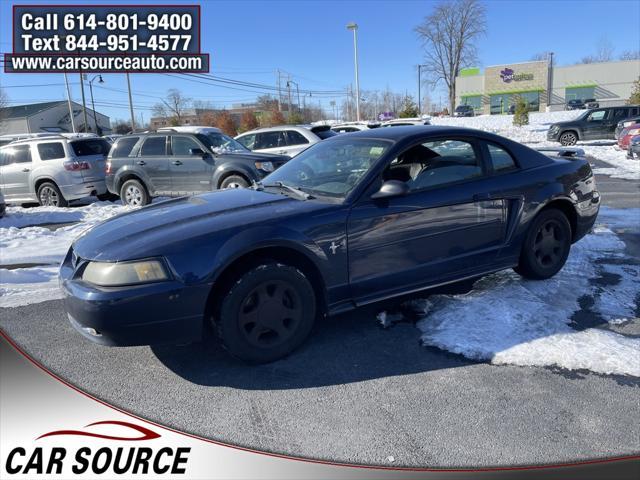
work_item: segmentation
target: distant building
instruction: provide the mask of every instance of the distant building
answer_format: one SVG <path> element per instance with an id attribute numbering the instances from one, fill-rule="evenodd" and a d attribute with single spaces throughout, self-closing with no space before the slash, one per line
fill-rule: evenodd
<path id="1" fill-rule="evenodd" d="M 214 115 L 222 110 L 218 109 L 204 108 L 189 108 L 184 110 L 181 116 L 180 126 L 198 125 L 202 125 L 203 121 L 209 116 Z M 234 104 L 232 107 L 226 110 L 231 116 L 234 122 L 238 125 L 243 113 L 249 110 L 254 111 L 258 119 L 262 113 L 256 104 Z M 153 129 L 172 126 L 172 118 L 155 116 L 150 118 L 150 128 Z"/>
<path id="2" fill-rule="evenodd" d="M 55 101 L 7 107 L 0 109 L 0 134 L 12 134 L 45 132 L 60 133 L 68 133 L 73 132 L 67 101 Z M 111 133 L 110 117 L 86 108 L 88 124 L 86 131 L 96 133 L 96 121 L 102 135 Z M 81 105 L 71 101 L 76 132 L 84 132 L 84 117 Z"/>
<path id="3" fill-rule="evenodd" d="M 634 81 L 640 79 L 640 61 L 633 60 L 550 67 L 548 61 L 540 61 L 498 65 L 485 68 L 484 73 L 478 68 L 463 69 L 456 79 L 456 105 L 472 105 L 477 113 L 492 114 L 507 113 L 510 105 L 514 104 L 516 96 L 524 98 L 532 111 L 559 110 L 564 109 L 567 102 L 572 99 L 595 99 L 601 107 L 623 105 L 630 97 Z"/>

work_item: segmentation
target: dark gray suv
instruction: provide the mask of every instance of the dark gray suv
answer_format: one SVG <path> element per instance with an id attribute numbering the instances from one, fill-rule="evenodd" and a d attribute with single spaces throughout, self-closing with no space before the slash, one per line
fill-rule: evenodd
<path id="1" fill-rule="evenodd" d="M 119 138 L 112 147 L 107 160 L 105 181 L 109 191 L 119 196 L 125 204 L 136 206 L 147 205 L 154 196 L 180 196 L 206 192 L 217 189 L 246 187 L 270 173 L 289 160 L 288 156 L 252 152 L 236 141 L 220 132 L 212 131 L 205 133 L 189 133 L 174 131 L 163 131 L 154 133 L 132 134 Z"/>

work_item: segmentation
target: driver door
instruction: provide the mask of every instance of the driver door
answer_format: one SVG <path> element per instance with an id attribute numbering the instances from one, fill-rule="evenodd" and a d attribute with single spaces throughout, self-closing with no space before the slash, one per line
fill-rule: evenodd
<path id="1" fill-rule="evenodd" d="M 186 135 L 171 135 L 171 153 L 169 166 L 172 178 L 172 189 L 174 195 L 184 195 L 211 191 L 214 166 L 214 160 L 211 154 L 207 153 L 205 147 L 197 142 L 193 137 Z M 198 149 L 204 154 L 194 154 L 190 152 L 194 149 Z"/>
<path id="2" fill-rule="evenodd" d="M 357 304 L 362 304 L 382 298 L 423 288 L 462 274 L 482 271 L 493 261 L 505 235 L 505 200 L 491 198 L 492 180 L 488 178 L 480 148 L 473 139 L 457 138 L 446 138 L 422 144 L 427 149 L 408 150 L 386 168 L 377 184 L 377 188 L 386 180 L 392 179 L 406 182 L 409 188 L 407 195 L 383 199 L 371 199 L 371 192 L 366 193 L 352 208 L 347 225 L 349 252 L 349 276 L 352 293 Z M 413 158 L 405 158 L 413 150 Z"/>
<path id="3" fill-rule="evenodd" d="M 606 138 L 607 134 L 607 117 L 611 114 L 611 110 L 593 110 L 588 115 L 586 119 L 586 124 L 583 130 L 583 140 Z"/>

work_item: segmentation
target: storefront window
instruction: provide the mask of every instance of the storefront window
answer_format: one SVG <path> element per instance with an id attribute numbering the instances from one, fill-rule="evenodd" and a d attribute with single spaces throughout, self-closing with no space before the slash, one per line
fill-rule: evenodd
<path id="1" fill-rule="evenodd" d="M 595 86 L 591 86 L 587 87 L 574 87 L 565 89 L 565 98 L 567 101 L 577 99 L 582 100 L 591 99 L 595 98 Z"/>
<path id="2" fill-rule="evenodd" d="M 469 105 L 473 107 L 476 112 L 476 113 L 482 110 L 482 96 L 480 95 L 471 95 L 467 96 L 462 96 L 462 105 Z"/>
<path id="3" fill-rule="evenodd" d="M 532 91 L 530 92 L 524 92 L 509 94 L 498 94 L 490 96 L 490 114 L 500 114 L 513 113 L 513 106 L 517 103 L 518 98 L 522 98 L 527 104 L 529 111 L 539 111 L 540 105 L 540 91 Z"/>
<path id="4" fill-rule="evenodd" d="M 499 94 L 495 95 L 490 95 L 490 111 L 491 115 L 498 114 L 508 113 L 509 106 L 511 103 L 512 94 Z"/>

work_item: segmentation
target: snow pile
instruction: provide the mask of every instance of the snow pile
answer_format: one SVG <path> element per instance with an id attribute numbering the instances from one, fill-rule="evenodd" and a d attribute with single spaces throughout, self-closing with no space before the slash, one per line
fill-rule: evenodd
<path id="1" fill-rule="evenodd" d="M 634 318 L 636 296 L 640 293 L 640 266 L 631 261 L 625 265 L 624 244 L 611 229 L 636 226 L 640 216 L 640 209 L 619 211 L 603 208 L 598 228 L 574 245 L 566 265 L 560 273 L 547 281 L 528 281 L 511 271 L 504 271 L 486 277 L 477 282 L 471 292 L 461 295 L 436 295 L 428 298 L 432 305 L 427 314 L 417 325 L 422 333 L 421 339 L 425 345 L 437 347 L 476 360 L 487 360 L 495 364 L 542 366 L 557 366 L 569 369 L 585 369 L 604 374 L 622 374 L 640 376 L 640 339 L 626 337 L 614 332 L 593 328 L 577 331 L 570 326 L 573 314 L 579 310 L 581 297 L 587 295 L 594 300 L 591 310 L 605 322 L 617 324 Z M 599 286 L 594 280 L 608 274 L 620 279 L 616 285 Z"/>
<path id="2" fill-rule="evenodd" d="M 585 111 L 583 109 L 578 111 L 536 112 L 529 113 L 529 125 L 517 127 L 512 124 L 513 115 L 482 115 L 474 117 L 433 117 L 431 123 L 435 125 L 444 125 L 457 126 L 477 129 L 497 134 L 528 145 L 533 148 L 544 147 L 560 147 L 559 143 L 547 141 L 546 134 L 549 126 L 553 123 L 575 119 Z M 626 152 L 615 149 L 613 137 L 611 140 L 603 140 L 578 142 L 577 147 L 582 148 L 587 155 L 612 165 L 610 168 L 599 168 L 595 170 L 596 173 L 610 175 L 616 178 L 636 180 L 640 179 L 640 161 L 627 159 Z"/>
<path id="3" fill-rule="evenodd" d="M 75 238 L 96 224 L 113 216 L 131 209 L 118 203 L 104 202 L 97 202 L 90 205 L 74 208 L 39 207 L 26 209 L 18 207 L 8 207 L 6 216 L 0 220 L 0 267 L 23 264 L 36 264 L 40 266 L 14 269 L 0 268 L 0 307 L 11 307 L 61 298 L 62 294 L 58 287 L 57 274 L 59 265 Z M 72 225 L 64 226 L 55 230 L 37 225 L 61 223 L 78 222 Z M 36 225 L 19 228 L 25 225 Z"/>

